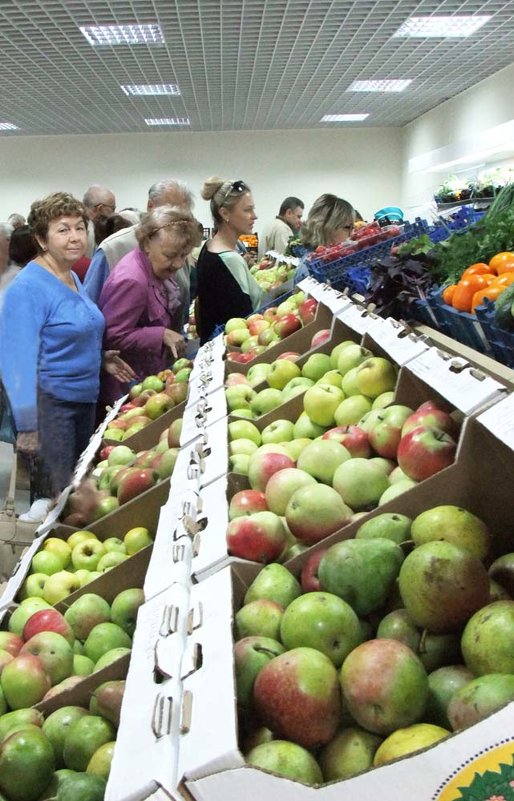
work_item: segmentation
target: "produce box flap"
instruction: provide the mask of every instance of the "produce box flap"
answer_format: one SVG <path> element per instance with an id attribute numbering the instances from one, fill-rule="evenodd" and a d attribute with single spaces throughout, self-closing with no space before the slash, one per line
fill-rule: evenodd
<path id="1" fill-rule="evenodd" d="M 195 520 L 196 514 L 196 507 L 197 493 L 192 490 L 183 490 L 179 493 L 171 492 L 169 502 L 162 507 L 149 565 L 144 582 L 145 599 L 149 599 L 161 592 L 175 582 L 188 586 L 190 581 L 192 566 L 193 540 L 188 529 L 188 519 Z M 188 511 L 188 506 L 191 502 L 194 510 Z"/>
<path id="2" fill-rule="evenodd" d="M 426 339 L 412 332 L 406 325 L 391 318 L 377 318 L 367 331 L 367 336 L 371 338 L 373 343 L 370 348 L 375 352 L 381 351 L 400 365 L 405 364 L 428 349 L 429 345 Z"/>
<path id="3" fill-rule="evenodd" d="M 514 394 L 511 394 L 478 416 L 477 421 L 490 431 L 495 437 L 514 451 Z"/>

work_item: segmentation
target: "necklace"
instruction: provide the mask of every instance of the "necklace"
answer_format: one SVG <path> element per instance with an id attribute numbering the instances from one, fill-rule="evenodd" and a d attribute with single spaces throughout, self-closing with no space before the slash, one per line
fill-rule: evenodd
<path id="1" fill-rule="evenodd" d="M 76 291 L 76 286 L 70 271 L 68 270 L 65 274 L 60 274 L 51 264 L 47 259 L 45 255 L 43 255 L 39 258 L 45 263 L 42 266 L 54 275 L 56 278 L 74 291 Z"/>

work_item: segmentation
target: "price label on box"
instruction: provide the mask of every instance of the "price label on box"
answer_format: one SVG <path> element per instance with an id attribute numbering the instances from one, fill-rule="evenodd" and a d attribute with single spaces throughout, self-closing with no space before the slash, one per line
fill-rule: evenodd
<path id="1" fill-rule="evenodd" d="M 434 389 L 456 407 L 468 415 L 476 411 L 506 391 L 504 386 L 490 377 L 475 369 L 470 368 L 466 361 L 457 357 L 451 358 L 434 348 L 430 348 L 408 364 L 407 368 Z"/>
<path id="2" fill-rule="evenodd" d="M 428 349 L 429 347 L 428 343 L 419 337 L 409 332 L 405 326 L 390 318 L 385 319 L 381 318 L 374 319 L 367 332 L 384 351 L 399 365 L 402 366 Z"/>
<path id="3" fill-rule="evenodd" d="M 375 316 L 368 313 L 368 312 L 351 301 L 347 305 L 336 313 L 336 317 L 357 333 L 364 334 L 368 332 L 372 327 L 377 325 L 377 321 L 382 319 Z"/>

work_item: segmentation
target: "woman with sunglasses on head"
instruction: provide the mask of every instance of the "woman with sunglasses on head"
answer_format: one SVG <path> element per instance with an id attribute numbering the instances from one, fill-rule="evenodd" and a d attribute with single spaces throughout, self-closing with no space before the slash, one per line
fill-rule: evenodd
<path id="1" fill-rule="evenodd" d="M 295 283 L 297 283 L 309 274 L 308 265 L 308 256 L 320 246 L 330 246 L 339 244 L 349 238 L 355 219 L 355 211 L 349 202 L 332 194 L 326 193 L 317 198 L 313 204 L 300 234 L 300 240 L 305 249 L 305 251 L 295 275 Z"/>
<path id="2" fill-rule="evenodd" d="M 216 231 L 215 235 L 204 244 L 197 263 L 197 296 L 195 306 L 196 327 L 202 344 L 211 338 L 217 326 L 225 324 L 230 318 L 248 316 L 261 304 L 263 295 L 258 284 L 249 271 L 246 261 L 236 248 L 240 235 L 252 233 L 254 224 L 257 218 L 253 199 L 249 186 L 242 180 L 232 181 L 214 177 L 206 180 L 201 193 L 203 198 L 210 201 L 210 207 Z"/>
<path id="3" fill-rule="evenodd" d="M 185 352 L 185 340 L 180 330 L 183 313 L 180 288 L 174 278 L 175 273 L 183 267 L 190 252 L 201 240 L 198 222 L 191 213 L 172 206 L 163 205 L 154 208 L 143 216 L 135 231 L 138 246 L 121 259 L 104 284 L 99 300 L 99 306 L 105 319 L 104 347 L 119 349 L 121 355 L 132 367 L 140 380 L 168 367 Z M 113 381 L 108 374 L 102 374 L 100 406 L 110 404 L 126 392 L 128 387 Z"/>

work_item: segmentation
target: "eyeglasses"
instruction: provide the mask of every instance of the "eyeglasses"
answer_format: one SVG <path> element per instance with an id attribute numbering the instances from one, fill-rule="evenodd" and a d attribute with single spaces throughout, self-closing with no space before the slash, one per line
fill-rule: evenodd
<path id="1" fill-rule="evenodd" d="M 95 208 L 105 207 L 111 210 L 112 213 L 114 214 L 116 207 L 113 205 L 102 203 L 97 203 L 95 206 Z"/>
<path id="2" fill-rule="evenodd" d="M 246 184 L 243 180 L 239 179 L 231 183 L 226 191 L 223 196 L 223 201 L 233 192 L 243 193 L 250 190 Z"/>

